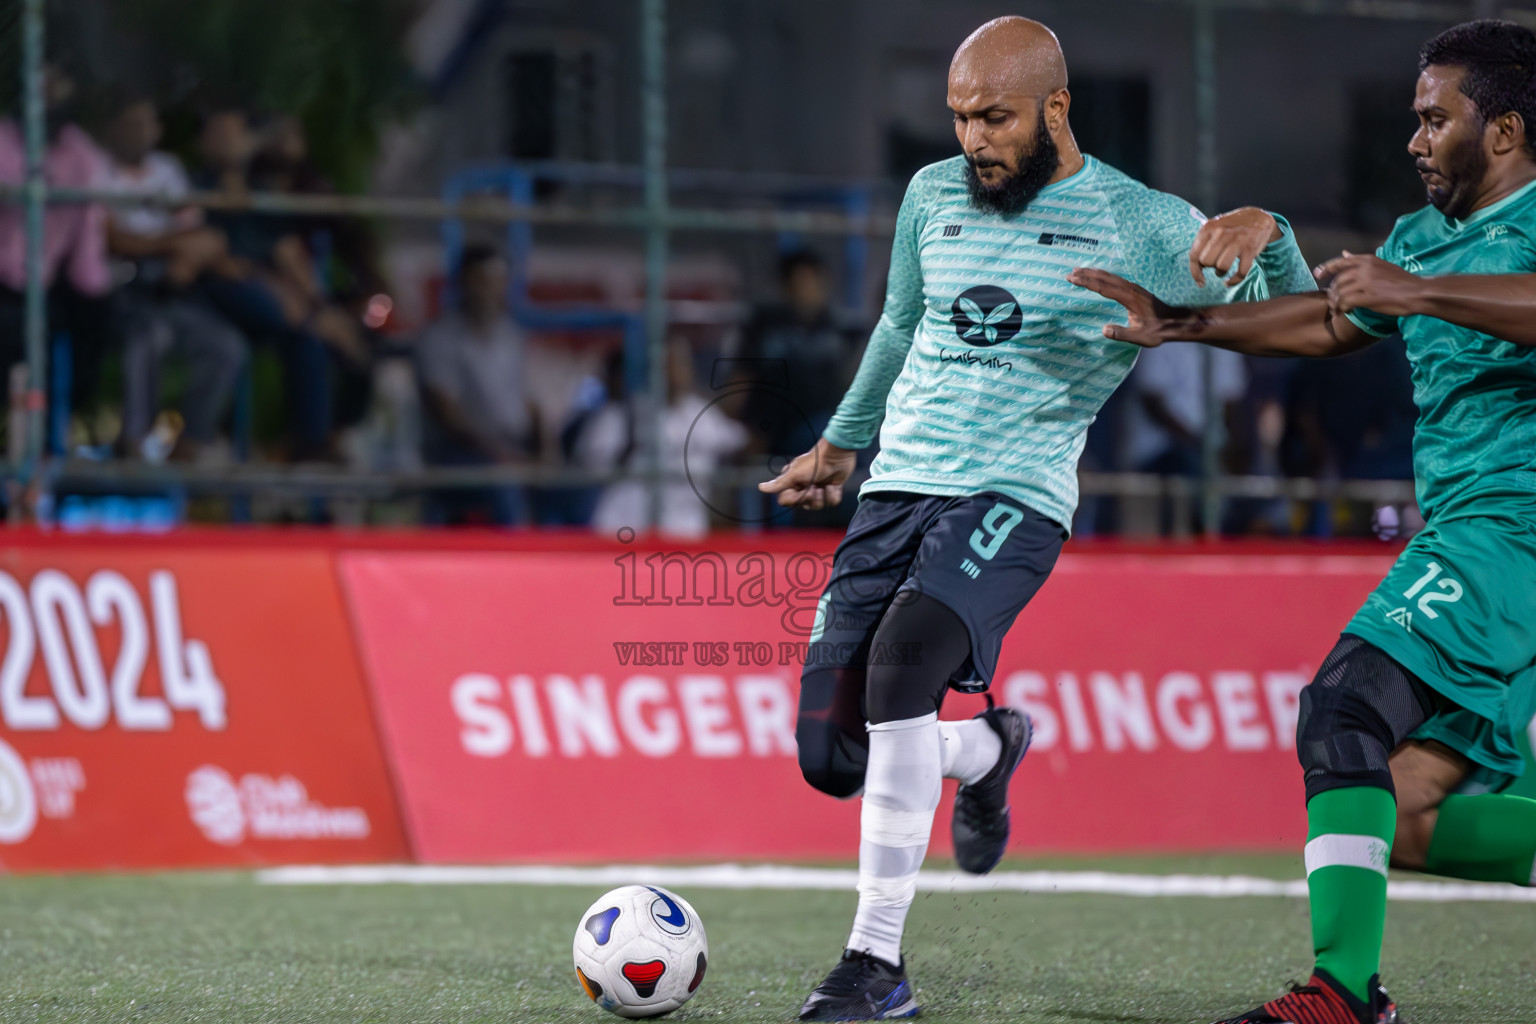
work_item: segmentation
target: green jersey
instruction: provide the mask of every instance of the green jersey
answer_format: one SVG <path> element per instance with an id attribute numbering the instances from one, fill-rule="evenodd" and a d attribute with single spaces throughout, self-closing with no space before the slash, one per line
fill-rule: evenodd
<path id="1" fill-rule="evenodd" d="M 1351 322 L 1377 337 L 1398 331 L 1405 337 L 1419 415 L 1413 442 L 1417 495 L 1428 523 L 1345 629 L 1373 643 L 1453 703 L 1439 709 L 1413 737 L 1442 742 L 1474 761 L 1478 769 L 1463 784 L 1468 791 L 1499 788 L 1524 769 L 1517 738 L 1536 711 L 1536 645 L 1531 626 L 1536 613 L 1536 425 L 1536 350 L 1427 316 L 1394 318 L 1363 309 L 1348 314 Z M 1400 219 L 1377 255 L 1415 274 L 1536 273 L 1536 182 L 1501 200 L 1459 221 L 1428 207 Z"/>
<path id="2" fill-rule="evenodd" d="M 1105 323 L 1125 323 L 1120 305 L 1069 283 L 1065 276 L 1076 267 L 1102 268 L 1140 284 L 1171 304 L 1200 306 L 1313 289 L 1313 279 L 1288 230 L 1260 256 L 1257 270 L 1237 287 L 1228 287 L 1212 271 L 1198 287 L 1188 271 L 1188 253 L 1205 217 L 1183 199 L 1153 190 L 1089 156 L 1077 174 L 1043 188 L 1024 211 L 1010 217 L 977 208 L 969 199 L 961 156 L 921 169 L 909 186 L 898 215 L 885 307 L 854 382 L 823 435 L 835 446 L 859 450 L 879 436 L 881 450 L 860 493 L 897 490 L 948 497 L 998 491 L 1068 527 L 1077 503 L 1076 467 L 1089 424 L 1135 363 L 1138 347 L 1102 337 Z"/>
<path id="3" fill-rule="evenodd" d="M 1388 317 L 1360 308 L 1347 316 L 1365 332 L 1380 337 L 1399 331 L 1405 339 L 1419 415 L 1414 439 L 1414 464 L 1419 505 L 1427 519 L 1478 494 L 1504 493 L 1518 501 L 1536 501 L 1536 348 L 1521 346 L 1428 316 Z M 1400 219 L 1377 255 L 1417 275 L 1536 273 L 1536 186 L 1535 182 L 1462 220 L 1451 219 L 1430 206 Z"/>

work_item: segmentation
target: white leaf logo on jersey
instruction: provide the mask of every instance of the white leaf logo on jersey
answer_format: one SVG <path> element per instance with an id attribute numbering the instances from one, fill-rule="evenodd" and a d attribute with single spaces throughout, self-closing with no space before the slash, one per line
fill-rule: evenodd
<path id="1" fill-rule="evenodd" d="M 1017 300 L 1004 289 L 988 285 L 980 285 L 968 289 L 957 297 L 952 307 L 951 321 L 960 339 L 979 346 L 989 346 L 1014 338 L 1023 323 Z"/>
<path id="2" fill-rule="evenodd" d="M 1011 316 L 1017 306 L 1013 303 L 1006 303 L 985 314 L 973 301 L 961 297 L 959 304 L 973 325 L 963 333 L 962 337 L 969 339 L 981 334 L 985 336 L 987 344 L 995 344 L 997 339 L 997 324 Z"/>

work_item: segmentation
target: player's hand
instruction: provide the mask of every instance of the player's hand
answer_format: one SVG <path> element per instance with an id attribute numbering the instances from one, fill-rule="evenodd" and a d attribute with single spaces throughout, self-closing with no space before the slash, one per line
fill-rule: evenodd
<path id="1" fill-rule="evenodd" d="M 1211 218 L 1202 226 L 1191 247 L 1189 258 L 1190 274 L 1197 284 L 1204 285 L 1204 268 L 1212 268 L 1219 274 L 1225 274 L 1237 264 L 1236 268 L 1226 280 L 1228 286 L 1236 285 L 1246 278 L 1259 254 L 1271 243 L 1280 239 L 1283 233 L 1273 215 L 1257 207 L 1243 207 Z"/>
<path id="2" fill-rule="evenodd" d="M 778 495 L 778 505 L 816 510 L 841 503 L 843 486 L 855 467 L 858 453 L 829 444 L 825 439 L 819 439 L 813 448 L 793 459 L 777 477 L 758 485 L 760 492 Z"/>
<path id="3" fill-rule="evenodd" d="M 1079 267 L 1066 277 L 1072 283 L 1117 302 L 1126 308 L 1128 325 L 1107 325 L 1102 329 L 1105 337 L 1150 348 L 1168 341 L 1189 337 L 1189 330 L 1195 315 L 1191 310 L 1167 305 L 1147 290 L 1107 271 Z"/>
<path id="4" fill-rule="evenodd" d="M 1413 315 L 1417 312 L 1416 301 L 1421 293 L 1422 281 L 1418 276 L 1373 255 L 1353 254 L 1347 251 L 1317 268 L 1313 274 L 1327 291 L 1331 315 L 1340 315 L 1358 308 L 1367 308 L 1382 315 L 1398 317 Z"/>

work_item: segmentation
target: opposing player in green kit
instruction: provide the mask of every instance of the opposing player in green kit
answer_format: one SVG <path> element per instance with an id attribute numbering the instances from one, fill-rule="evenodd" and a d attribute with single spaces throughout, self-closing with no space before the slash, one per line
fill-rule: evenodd
<path id="1" fill-rule="evenodd" d="M 1351 622 L 1301 699 L 1296 748 L 1305 774 L 1309 836 L 1305 851 L 1317 967 L 1309 984 L 1225 1024 L 1389 1024 L 1398 1018 L 1377 977 L 1385 915 L 1388 865 L 1477 880 L 1536 885 L 1536 802 L 1498 793 L 1523 768 L 1515 738 L 1536 711 L 1536 34 L 1511 22 L 1482 20 L 1454 27 L 1424 45 L 1414 106 L 1421 125 L 1409 143 L 1431 205 L 1400 220 L 1376 257 L 1346 254 L 1317 269 L 1326 292 L 1204 309 L 1172 309 L 1144 289 L 1099 270 L 1077 270 L 1069 279 L 1127 307 L 1129 325 L 1105 327 L 1106 336 L 1147 346 L 1175 340 L 1197 341 L 1255 355 L 1330 356 L 1356 350 L 1396 331 L 1405 337 L 1419 414 L 1414 447 L 1418 498 L 1428 523 Z"/>

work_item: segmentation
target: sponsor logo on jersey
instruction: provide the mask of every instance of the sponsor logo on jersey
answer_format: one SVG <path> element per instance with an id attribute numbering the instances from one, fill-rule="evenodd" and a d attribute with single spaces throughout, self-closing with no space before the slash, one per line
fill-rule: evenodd
<path id="1" fill-rule="evenodd" d="M 940 362 L 960 362 L 989 369 L 1000 369 L 1011 370 L 1014 366 L 1010 361 L 1001 359 L 996 356 L 981 356 L 974 352 L 968 350 L 952 351 L 941 346 L 939 352 Z"/>
<path id="2" fill-rule="evenodd" d="M 1086 249 L 1096 249 L 1100 243 L 1098 239 L 1062 233 L 1042 232 L 1038 239 L 1039 244 L 1047 246 L 1065 246 Z"/>
<path id="3" fill-rule="evenodd" d="M 962 225 L 956 224 L 944 225 L 942 229 L 942 237 L 949 238 L 958 237 L 962 229 Z"/>
<path id="4" fill-rule="evenodd" d="M 1415 274 L 1422 273 L 1424 268 L 1421 262 L 1415 256 L 1407 256 L 1402 261 L 1401 266 L 1404 270 Z"/>
<path id="5" fill-rule="evenodd" d="M 189 774 L 184 793 L 190 817 L 209 841 L 226 846 L 237 845 L 247 838 L 270 840 L 365 839 L 371 830 L 366 811 L 357 807 L 328 808 L 310 799 L 304 784 L 289 774 L 277 778 L 251 773 L 237 780 L 222 768 L 205 764 Z"/>
<path id="6" fill-rule="evenodd" d="M 1398 607 L 1385 613 L 1385 618 L 1412 633 L 1412 613 L 1405 607 Z"/>
<path id="7" fill-rule="evenodd" d="M 1505 224 L 1490 224 L 1485 227 L 1485 235 L 1487 243 L 1492 243 L 1503 237 L 1508 236 L 1508 226 Z"/>
<path id="8" fill-rule="evenodd" d="M 978 285 L 967 289 L 958 296 L 952 306 L 951 320 L 960 339 L 970 345 L 989 346 L 1012 339 L 1018 332 L 1022 324 L 1022 315 L 1017 299 L 1005 290 L 991 285 Z"/>

